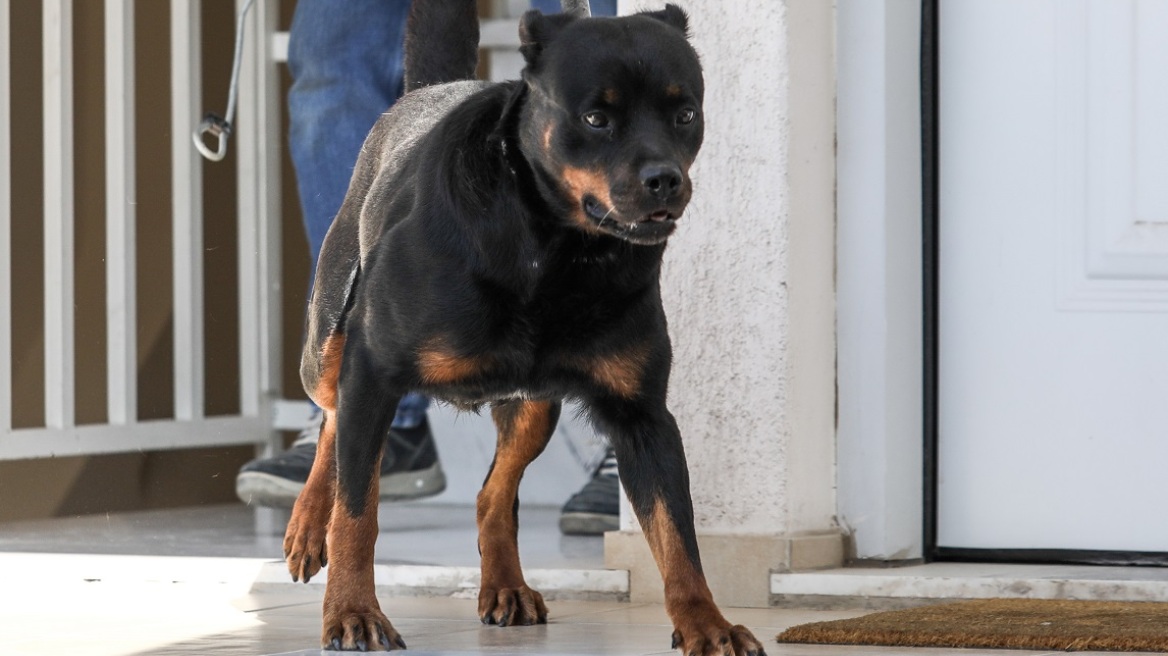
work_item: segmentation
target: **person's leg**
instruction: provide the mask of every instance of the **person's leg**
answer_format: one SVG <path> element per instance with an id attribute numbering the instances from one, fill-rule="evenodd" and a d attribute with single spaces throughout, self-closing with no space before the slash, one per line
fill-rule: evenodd
<path id="1" fill-rule="evenodd" d="M 289 95 L 289 149 L 295 170 L 311 260 L 310 271 L 314 272 L 323 240 L 343 200 L 362 144 L 377 118 L 392 106 L 403 90 L 403 44 L 410 3 L 406 0 L 347 0 L 342 6 L 331 0 L 301 0 L 297 3 L 290 32 L 288 63 L 293 82 Z M 428 398 L 413 393 L 405 398 L 394 422 L 394 428 L 414 428 L 424 423 Z"/>
<path id="2" fill-rule="evenodd" d="M 301 0 L 297 3 L 290 32 L 288 64 L 293 81 L 288 97 L 289 117 L 289 150 L 295 170 L 313 270 L 323 239 L 343 201 L 360 148 L 376 119 L 394 103 L 401 90 L 402 68 L 402 44 L 409 3 L 405 0 L 347 0 L 342 4 L 330 0 Z"/>
<path id="3" fill-rule="evenodd" d="M 402 46 L 410 0 L 346 0 L 343 4 L 330 0 L 300 0 L 296 6 L 289 42 L 289 68 L 294 81 L 289 93 L 289 150 L 296 174 L 312 269 L 314 273 L 321 245 L 346 193 L 358 153 L 371 127 L 402 93 Z M 427 398 L 413 393 L 402 400 L 387 441 L 388 450 L 382 466 L 381 498 L 415 498 L 439 493 L 446 485 L 426 418 Z M 252 460 L 237 475 L 237 494 L 246 502 L 261 505 L 291 506 L 307 478 L 315 452 L 320 417 L 318 413 L 290 450 L 273 458 Z"/>
<path id="4" fill-rule="evenodd" d="M 616 0 L 590 0 L 590 8 L 593 16 L 616 16 Z M 532 0 L 531 4 L 532 8 L 537 9 L 546 14 L 559 13 L 561 9 L 561 4 L 560 0 Z"/>

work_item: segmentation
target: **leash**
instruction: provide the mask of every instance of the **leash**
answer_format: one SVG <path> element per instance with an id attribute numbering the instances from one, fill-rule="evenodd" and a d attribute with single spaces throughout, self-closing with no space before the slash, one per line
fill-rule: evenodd
<path id="1" fill-rule="evenodd" d="M 193 142 L 200 155 L 211 161 L 221 161 L 226 155 L 228 141 L 233 131 L 232 123 L 234 115 L 238 88 L 238 76 L 241 64 L 245 22 L 247 14 L 255 0 L 247 0 L 240 12 L 237 23 L 234 50 L 234 57 L 225 117 L 221 117 L 212 112 L 207 112 L 196 131 L 192 135 Z M 561 0 L 562 11 L 567 14 L 573 14 L 583 17 L 591 16 L 589 0 Z M 207 134 L 217 137 L 217 149 L 211 151 L 202 138 Z"/>
<path id="2" fill-rule="evenodd" d="M 195 147 L 203 157 L 211 161 L 221 161 L 226 155 L 228 140 L 232 133 L 238 85 L 238 77 L 241 64 L 246 16 L 255 0 L 247 0 L 240 12 L 237 23 L 234 47 L 234 57 L 225 118 L 219 116 L 212 112 L 208 112 L 192 136 Z M 202 139 L 207 133 L 217 137 L 217 149 L 212 151 Z"/>

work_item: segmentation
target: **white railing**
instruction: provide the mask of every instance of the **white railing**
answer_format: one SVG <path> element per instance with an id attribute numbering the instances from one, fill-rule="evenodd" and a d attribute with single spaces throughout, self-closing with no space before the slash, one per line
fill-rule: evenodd
<path id="1" fill-rule="evenodd" d="M 0 460 L 247 444 L 270 450 L 278 443 L 276 430 L 302 428 L 308 415 L 305 402 L 279 400 L 280 352 L 280 127 L 277 65 L 286 60 L 287 34 L 276 32 L 277 0 L 256 0 L 247 21 L 236 118 L 230 144 L 237 158 L 239 343 L 239 414 L 231 416 L 205 416 L 205 360 L 210 349 L 222 347 L 204 342 L 203 166 L 207 166 L 189 139 L 205 108 L 200 87 L 203 29 L 233 29 L 233 20 L 214 26 L 201 26 L 201 0 L 170 0 L 171 191 L 173 306 L 173 381 L 174 410 L 173 419 L 139 421 L 136 268 L 135 90 L 134 1 L 108 0 L 104 3 L 105 157 L 105 214 L 107 422 L 78 425 L 75 418 L 74 219 L 75 206 L 73 117 L 73 0 L 43 0 L 44 216 L 16 218 L 23 222 L 44 221 L 44 426 L 13 428 L 11 140 L 0 141 Z M 485 20 L 482 31 L 493 79 L 516 77 L 519 67 L 515 18 Z M 0 129 L 13 130 L 11 106 L 11 0 L 0 0 Z M 237 13 L 246 0 L 235 0 Z"/>
<path id="2" fill-rule="evenodd" d="M 174 419 L 139 421 L 136 286 L 134 0 L 105 0 L 106 300 L 107 422 L 78 426 L 75 415 L 74 228 L 73 57 L 73 0 L 43 0 L 44 210 L 44 426 L 13 429 L 11 144 L 6 137 L 0 144 L 0 460 L 236 444 L 275 445 L 274 417 L 279 368 L 279 103 L 275 63 L 268 45 L 275 30 L 277 0 L 258 0 L 247 25 L 236 128 L 230 145 L 237 150 L 239 346 L 239 413 L 230 417 L 204 415 L 204 360 L 209 349 L 219 348 L 204 341 L 202 165 L 189 137 L 200 118 L 200 0 L 170 0 L 172 178 L 174 374 Z M 10 0 L 0 0 L 0 129 L 13 130 L 11 109 Z M 35 222 L 39 217 L 16 217 L 21 222 Z"/>
<path id="3" fill-rule="evenodd" d="M 0 139 L 0 186 L 0 377 L 0 409 L 0 434 L 6 439 L 12 423 L 11 382 L 12 378 L 11 335 L 11 222 L 11 180 L 7 172 L 11 171 L 11 154 L 10 139 Z M 0 80 L 10 80 L 10 15 L 9 0 L 0 0 Z M 11 126 L 10 95 L 10 83 L 0 84 L 0 128 Z"/>

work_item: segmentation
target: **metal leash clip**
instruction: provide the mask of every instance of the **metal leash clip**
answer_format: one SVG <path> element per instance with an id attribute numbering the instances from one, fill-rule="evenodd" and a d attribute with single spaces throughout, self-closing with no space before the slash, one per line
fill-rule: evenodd
<path id="1" fill-rule="evenodd" d="M 222 118 L 212 112 L 207 113 L 192 137 L 195 147 L 202 156 L 211 161 L 221 161 L 226 155 L 228 141 L 232 133 L 232 122 L 235 110 L 239 71 L 242 57 L 244 31 L 246 16 L 255 0 L 247 0 L 239 14 L 236 31 L 233 66 L 229 89 L 226 118 Z M 217 137 L 217 149 L 212 151 L 202 139 L 207 133 Z"/>
<path id="2" fill-rule="evenodd" d="M 194 144 L 198 151 L 207 159 L 211 161 L 221 161 L 226 154 L 228 140 L 232 133 L 232 125 L 212 112 L 208 112 L 193 135 Z M 208 134 L 217 137 L 217 150 L 210 150 L 202 137 Z"/>

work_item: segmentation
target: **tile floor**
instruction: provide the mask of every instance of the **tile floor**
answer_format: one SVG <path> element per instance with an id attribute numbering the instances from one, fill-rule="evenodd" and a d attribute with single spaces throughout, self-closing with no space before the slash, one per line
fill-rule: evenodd
<path id="1" fill-rule="evenodd" d="M 108 656 L 163 655 L 253 656 L 259 654 L 316 655 L 320 624 L 320 598 L 317 590 L 302 588 L 258 595 L 223 584 L 147 582 L 35 583 L 24 572 L 9 578 L 21 593 L 0 595 L 0 639 L 5 654 L 30 655 L 54 654 Z M 502 628 L 481 625 L 475 618 L 475 602 L 467 598 L 382 598 L 381 604 L 411 648 L 407 653 L 452 656 L 482 654 L 629 655 L 669 654 L 670 626 L 660 605 L 615 602 L 558 601 L 550 603 L 551 617 L 547 626 Z M 816 611 L 785 609 L 728 609 L 728 617 L 751 627 L 766 643 L 770 656 L 987 656 L 995 651 L 780 645 L 772 637 L 788 626 L 804 622 L 846 618 L 867 612 L 854 610 Z M 1009 656 L 1035 656 L 1044 652 L 1008 651 Z"/>
<path id="2" fill-rule="evenodd" d="M 0 592 L 0 642 L 0 653 L 24 655 L 61 654 L 76 656 L 322 654 L 318 647 L 322 585 L 254 585 L 279 556 L 280 537 L 256 532 L 252 514 L 240 505 L 205 508 L 0 524 Z M 605 601 L 552 600 L 548 626 L 504 628 L 482 626 L 475 617 L 474 588 L 464 588 L 442 598 L 379 594 L 383 608 L 416 654 L 571 654 L 620 655 L 669 654 L 670 625 L 660 605 Z M 382 529 L 377 559 L 384 564 L 477 566 L 471 509 L 420 504 L 401 504 L 382 507 Z M 727 609 L 727 618 L 750 626 L 766 643 L 770 656 L 987 656 L 991 651 L 779 645 L 773 635 L 793 624 L 857 616 L 871 611 L 852 608 L 822 609 Z M 556 528 L 556 508 L 522 509 L 521 550 L 528 568 L 602 568 L 603 556 L 600 538 L 563 538 Z M 1007 656 L 1035 656 L 1046 653 L 1010 651 Z"/>
<path id="3" fill-rule="evenodd" d="M 88 553 L 101 554 L 259 558 L 280 559 L 282 552 L 282 526 L 277 534 L 265 534 L 256 530 L 253 511 L 240 503 L 171 510 L 145 511 L 68 518 L 0 523 L 0 552 Z M 382 503 L 379 510 L 380 533 L 375 554 L 378 563 L 477 567 L 479 562 L 474 524 L 475 510 L 469 506 L 416 503 Z M 603 567 L 603 544 L 601 538 L 560 535 L 558 524 L 558 507 L 523 505 L 520 510 L 520 555 L 526 567 L 590 569 Z"/>

